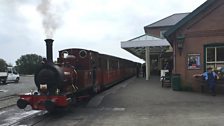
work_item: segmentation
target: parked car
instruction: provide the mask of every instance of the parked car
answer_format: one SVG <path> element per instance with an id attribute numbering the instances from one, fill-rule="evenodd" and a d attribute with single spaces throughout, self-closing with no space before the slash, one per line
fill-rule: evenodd
<path id="1" fill-rule="evenodd" d="M 7 81 L 13 81 L 17 83 L 18 83 L 20 78 L 19 74 L 15 69 L 14 67 L 7 67 L 7 69 L 3 71 L 0 71 L 0 83 L 1 83 L 5 84 Z"/>

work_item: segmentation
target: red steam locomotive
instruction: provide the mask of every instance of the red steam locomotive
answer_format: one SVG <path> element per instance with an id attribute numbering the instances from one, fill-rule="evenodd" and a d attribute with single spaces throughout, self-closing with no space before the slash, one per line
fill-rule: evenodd
<path id="1" fill-rule="evenodd" d="M 52 60 L 52 49 L 53 39 L 46 39 L 47 59 L 43 60 L 41 67 L 39 68 L 34 77 L 36 86 L 38 90 L 37 92 L 33 92 L 26 94 L 20 95 L 20 99 L 17 101 L 17 105 L 20 109 L 24 109 L 28 104 L 35 110 L 43 110 L 54 111 L 55 108 L 62 107 L 67 107 L 71 103 L 81 96 L 91 92 L 97 93 L 105 88 L 110 86 L 120 81 L 128 78 L 136 74 L 136 67 L 137 63 L 123 59 L 112 56 L 107 55 L 92 51 L 83 49 L 66 49 L 59 51 L 59 57 L 57 60 L 57 64 L 54 64 Z"/>

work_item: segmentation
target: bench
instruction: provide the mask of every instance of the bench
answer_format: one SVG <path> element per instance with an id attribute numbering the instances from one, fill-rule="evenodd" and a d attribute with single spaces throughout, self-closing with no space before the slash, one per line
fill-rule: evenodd
<path id="1" fill-rule="evenodd" d="M 210 92 L 206 79 L 205 81 L 204 79 L 201 75 L 200 77 L 196 77 L 197 81 L 200 82 L 200 89 L 201 93 Z M 224 93 L 224 80 L 216 80 L 216 89 L 215 89 L 217 93 Z"/>
<path id="2" fill-rule="evenodd" d="M 163 76 L 161 82 L 162 80 L 162 87 L 171 87 L 171 77 Z"/>
<path id="3" fill-rule="evenodd" d="M 171 87 L 171 76 L 168 70 L 161 70 L 161 77 L 162 87 Z"/>

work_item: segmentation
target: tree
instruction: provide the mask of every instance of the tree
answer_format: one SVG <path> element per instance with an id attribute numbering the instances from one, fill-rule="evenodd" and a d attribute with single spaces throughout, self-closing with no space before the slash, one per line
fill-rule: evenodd
<path id="1" fill-rule="evenodd" d="M 27 55 L 22 55 L 16 62 L 16 66 L 17 64 L 16 68 L 19 73 L 24 74 L 34 74 L 37 69 L 41 63 L 42 59 L 42 56 L 40 56 L 36 54 L 25 54 Z"/>
<path id="2" fill-rule="evenodd" d="M 7 68 L 7 64 L 5 60 L 4 59 L 0 59 L 0 72 L 3 71 L 5 71 Z"/>

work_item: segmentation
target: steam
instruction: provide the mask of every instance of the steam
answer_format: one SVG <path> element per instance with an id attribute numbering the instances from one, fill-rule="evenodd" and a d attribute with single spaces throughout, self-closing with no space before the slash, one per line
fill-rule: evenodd
<path id="1" fill-rule="evenodd" d="M 41 2 L 38 6 L 37 9 L 43 17 L 43 19 L 42 23 L 45 33 L 46 37 L 49 38 L 53 38 L 53 36 L 57 28 L 60 26 L 61 22 L 61 12 L 59 8 L 57 8 L 57 6 L 52 4 L 52 0 L 41 0 Z"/>

